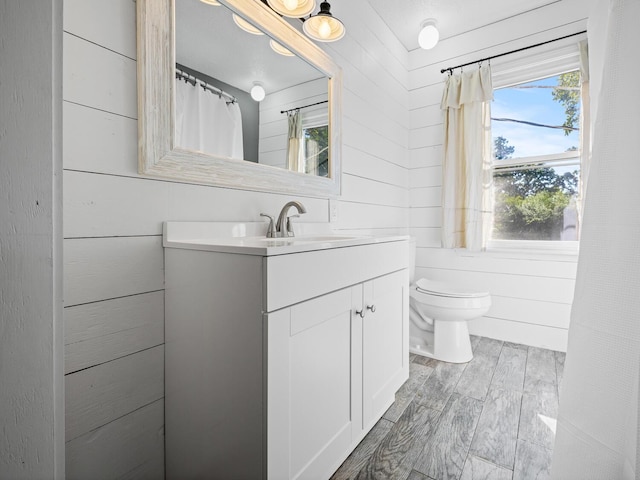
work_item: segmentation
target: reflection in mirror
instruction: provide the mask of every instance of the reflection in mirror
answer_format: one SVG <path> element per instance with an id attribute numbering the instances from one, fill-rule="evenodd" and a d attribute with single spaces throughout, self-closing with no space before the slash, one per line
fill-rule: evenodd
<path id="1" fill-rule="evenodd" d="M 177 62 L 175 52 L 175 8 L 188 0 L 137 0 L 137 51 L 139 172 L 143 175 L 175 181 L 249 190 L 321 197 L 341 195 L 341 126 L 342 70 L 323 49 L 300 33 L 299 27 L 288 23 L 259 1 L 235 0 L 218 0 L 221 6 L 207 8 L 220 9 L 227 8 L 256 26 L 284 48 L 295 54 L 299 61 L 313 66 L 317 71 L 311 75 L 278 89 L 270 83 L 281 76 L 290 76 L 294 70 L 280 66 L 275 72 L 268 70 L 258 46 L 247 50 L 251 56 L 244 62 L 253 68 L 244 75 L 242 83 L 236 83 L 226 76 L 231 64 L 212 72 L 188 59 Z M 258 113 L 258 142 L 252 159 L 246 140 L 248 133 L 243 127 L 242 156 L 252 161 L 239 160 L 230 156 L 211 154 L 199 149 L 185 148 L 176 143 L 176 68 L 177 64 L 185 75 L 203 74 L 222 82 L 219 88 L 235 97 L 242 109 L 240 95 L 247 95 L 256 80 L 262 82 L 268 96 L 259 104 L 253 103 Z M 290 147 L 288 118 L 298 107 L 303 114 L 302 127 L 306 136 L 317 143 L 308 147 L 304 141 Z M 240 46 L 247 43 L 247 33 L 242 41 L 232 42 L 228 36 L 216 44 L 234 60 L 239 58 Z M 286 152 L 302 148 L 311 152 L 311 160 L 296 163 Z M 208 48 L 195 48 L 204 41 L 198 35 L 189 41 L 192 48 L 207 55 L 213 55 L 215 44 Z M 325 145 L 322 130 L 328 122 L 328 133 Z M 241 110 L 242 123 L 250 115 Z M 322 105 L 327 109 L 320 113 L 314 109 Z M 286 60 L 285 56 L 275 56 L 270 61 L 275 62 L 274 58 Z M 281 168 L 272 166 L 269 162 L 277 163 Z M 328 151 L 327 161 L 322 157 Z M 229 21 L 228 28 L 236 24 Z M 312 105 L 324 101 L 328 103 Z"/>
<path id="2" fill-rule="evenodd" d="M 307 174 L 325 177 L 330 175 L 329 136 L 328 79 L 326 75 L 265 34 L 262 30 L 224 6 L 213 6 L 198 0 L 180 0 L 175 3 L 175 41 L 176 63 L 175 96 L 175 145 L 186 150 L 200 152 L 214 156 L 239 159 Z M 253 100 L 250 92 L 256 84 L 264 88 L 266 95 L 262 101 Z"/>

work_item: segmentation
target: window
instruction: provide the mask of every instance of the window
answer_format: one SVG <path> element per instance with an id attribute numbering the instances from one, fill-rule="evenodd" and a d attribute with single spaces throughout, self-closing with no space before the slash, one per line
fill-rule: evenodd
<path id="1" fill-rule="evenodd" d="M 534 65 L 524 68 L 515 78 L 494 81 L 494 101 L 492 105 L 492 118 L 493 156 L 492 167 L 494 199 L 493 220 L 490 248 L 502 246 L 524 246 L 529 240 L 539 247 L 575 243 L 579 239 L 578 206 L 580 184 L 581 142 L 580 130 L 582 109 L 581 100 L 581 80 L 577 62 L 573 61 L 570 69 L 557 64 L 553 73 L 547 67 L 541 75 Z"/>
<path id="2" fill-rule="evenodd" d="M 325 177 L 329 176 L 328 166 L 329 164 L 329 145 L 328 140 L 329 134 L 327 109 L 325 108 L 305 111 L 302 118 L 303 153 L 305 160 L 305 173 Z"/>

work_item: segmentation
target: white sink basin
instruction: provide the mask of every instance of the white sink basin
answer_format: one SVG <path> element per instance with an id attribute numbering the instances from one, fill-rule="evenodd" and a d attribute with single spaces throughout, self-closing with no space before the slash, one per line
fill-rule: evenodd
<path id="1" fill-rule="evenodd" d="M 340 235 L 327 232 L 326 224 L 322 224 L 325 230 L 319 233 L 306 233 L 295 237 L 273 238 L 267 238 L 264 234 L 256 235 L 262 230 L 266 230 L 266 223 L 248 224 L 236 224 L 228 222 L 165 222 L 164 226 L 163 245 L 167 248 L 179 248 L 265 256 L 280 255 L 333 248 L 337 248 L 399 240 L 405 236 L 389 236 L 383 237 Z"/>
<path id="2" fill-rule="evenodd" d="M 351 241 L 357 239 L 364 238 L 366 237 L 352 236 L 330 235 L 302 235 L 304 236 L 273 238 L 260 238 L 256 241 L 262 242 L 268 245 L 272 245 L 276 246 L 281 245 L 287 245 L 305 243 L 317 243 Z"/>

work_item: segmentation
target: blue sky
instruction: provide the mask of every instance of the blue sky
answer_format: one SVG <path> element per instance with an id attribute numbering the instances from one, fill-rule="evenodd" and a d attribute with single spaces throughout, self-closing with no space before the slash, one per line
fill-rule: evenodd
<path id="1" fill-rule="evenodd" d="M 504 117 L 535 122 L 550 125 L 562 125 L 565 119 L 564 107 L 559 103 L 553 100 L 551 96 L 552 89 L 537 88 L 519 89 L 506 87 L 502 89 L 494 90 L 491 117 Z M 509 122 L 494 122 L 492 124 L 492 134 L 494 138 L 501 136 L 506 138 L 511 146 L 515 146 L 514 158 L 526 156 L 541 155 L 564 152 L 572 146 L 579 147 L 579 132 L 574 131 L 569 136 L 565 136 L 564 131 Z M 528 83 L 523 85 L 557 85 L 557 76 Z"/>

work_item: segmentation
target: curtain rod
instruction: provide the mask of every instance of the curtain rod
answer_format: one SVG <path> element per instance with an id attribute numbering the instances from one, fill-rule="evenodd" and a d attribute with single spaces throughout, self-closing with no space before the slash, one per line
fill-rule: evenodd
<path id="1" fill-rule="evenodd" d="M 496 58 L 530 49 L 561 40 L 568 38 L 586 33 L 588 31 L 585 30 L 578 32 L 547 41 L 524 47 L 507 52 L 491 56 L 474 61 L 469 62 L 452 67 L 441 69 L 441 73 L 444 73 L 448 71 L 452 73 L 454 69 L 460 68 L 466 66 L 482 62 Z"/>
<path id="2" fill-rule="evenodd" d="M 324 100 L 318 102 L 290 109 L 286 110 L 283 110 L 279 113 L 283 114 L 284 113 L 288 113 L 297 110 L 326 103 L 328 103 L 328 100 Z"/>
<path id="3" fill-rule="evenodd" d="M 175 70 L 176 74 L 176 78 L 182 79 L 190 83 L 194 86 L 198 81 L 204 89 L 209 91 L 219 96 L 219 97 L 224 96 L 230 100 L 230 103 L 236 103 L 237 99 L 232 95 L 218 88 L 207 83 L 203 80 L 199 79 L 195 76 L 187 73 L 177 68 Z"/>

